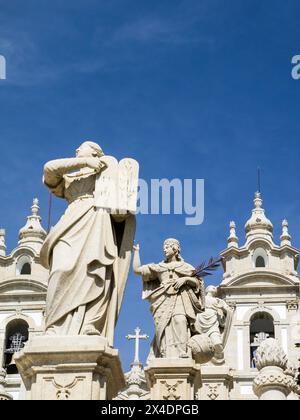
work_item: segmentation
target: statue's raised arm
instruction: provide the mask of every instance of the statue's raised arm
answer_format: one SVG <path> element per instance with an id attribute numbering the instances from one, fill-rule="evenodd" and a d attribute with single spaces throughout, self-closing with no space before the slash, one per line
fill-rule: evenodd
<path id="1" fill-rule="evenodd" d="M 103 153 L 101 147 L 91 142 L 85 142 L 77 149 L 75 158 L 70 158 L 58 159 L 47 162 L 44 167 L 44 172 L 43 181 L 47 187 L 57 195 L 63 198 L 65 175 L 73 173 L 71 172 L 79 171 L 92 174 L 99 174 L 106 165 L 101 160 Z M 60 190 L 60 194 L 56 194 L 56 190 Z"/>

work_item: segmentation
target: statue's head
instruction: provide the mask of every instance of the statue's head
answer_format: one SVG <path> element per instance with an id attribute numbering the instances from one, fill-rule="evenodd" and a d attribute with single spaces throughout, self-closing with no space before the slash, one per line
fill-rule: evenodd
<path id="1" fill-rule="evenodd" d="M 182 260 L 180 253 L 181 251 L 180 242 L 177 240 L 173 238 L 170 238 L 165 240 L 163 245 L 163 249 L 166 259 L 171 259 L 174 255 L 178 261 Z"/>
<path id="2" fill-rule="evenodd" d="M 206 288 L 206 294 L 210 294 L 210 295 L 215 297 L 216 296 L 218 291 L 216 286 L 210 285 Z"/>
<path id="3" fill-rule="evenodd" d="M 85 142 L 80 145 L 80 146 L 76 151 L 76 156 L 79 157 L 100 157 L 104 155 L 104 154 L 101 148 L 97 143 L 90 141 L 85 141 Z"/>

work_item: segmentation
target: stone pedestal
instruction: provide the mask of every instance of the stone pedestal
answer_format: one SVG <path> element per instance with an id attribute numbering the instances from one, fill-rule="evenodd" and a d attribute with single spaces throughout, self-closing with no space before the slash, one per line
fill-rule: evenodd
<path id="1" fill-rule="evenodd" d="M 119 390 L 125 386 L 125 380 L 117 350 L 109 347 L 106 339 L 98 336 L 37 336 L 31 338 L 23 350 L 15 355 L 15 361 L 21 375 L 26 388 L 26 399 L 31 400 L 110 400 L 116 396 Z"/>
<path id="2" fill-rule="evenodd" d="M 197 399 L 200 400 L 229 400 L 229 393 L 232 388 L 233 384 L 233 377 L 232 370 L 227 366 L 201 366 L 201 387 L 198 392 Z"/>
<path id="3" fill-rule="evenodd" d="M 276 366 L 267 366 L 262 369 L 254 380 L 253 385 L 253 390 L 260 400 L 286 400 L 292 389 L 293 381 L 289 376 L 285 374 L 281 368 Z"/>
<path id="4" fill-rule="evenodd" d="M 273 338 L 267 338 L 259 346 L 255 356 L 256 362 L 256 366 L 259 372 L 253 382 L 253 390 L 255 394 L 261 400 L 286 400 L 292 389 L 294 382 L 293 378 L 284 372 L 288 370 L 289 364 L 286 354 L 277 340 Z"/>
<path id="5" fill-rule="evenodd" d="M 170 359 L 160 358 L 151 360 L 145 370 L 146 377 L 151 394 L 151 400 L 194 400 L 200 386 L 201 380 L 201 376 L 200 365 L 196 364 L 193 359 Z"/>

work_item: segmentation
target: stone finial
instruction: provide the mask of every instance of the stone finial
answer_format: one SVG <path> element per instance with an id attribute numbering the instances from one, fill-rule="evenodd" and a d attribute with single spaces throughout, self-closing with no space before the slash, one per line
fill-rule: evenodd
<path id="1" fill-rule="evenodd" d="M 5 391 L 6 379 L 5 381 L 6 375 L 6 371 L 2 368 L 0 368 L 0 400 L 11 400 L 13 399 L 12 396 Z"/>
<path id="2" fill-rule="evenodd" d="M 133 363 L 131 363 L 131 370 L 125 374 L 126 388 L 121 391 L 118 395 L 116 399 L 123 399 L 138 400 L 142 398 L 149 393 L 149 389 L 148 389 L 144 371 L 143 366 L 139 359 L 139 341 L 142 339 L 147 339 L 150 337 L 147 334 L 141 335 L 141 330 L 138 326 L 135 330 L 135 335 L 128 335 L 125 337 L 129 340 L 135 340 L 135 354 Z"/>
<path id="3" fill-rule="evenodd" d="M 291 377 L 292 381 L 291 391 L 295 393 L 295 394 L 299 396 L 300 394 L 300 385 L 298 385 L 298 369 L 293 363 L 289 361 L 286 368 L 285 373 L 286 375 Z"/>
<path id="4" fill-rule="evenodd" d="M 258 208 L 262 208 L 262 202 L 261 193 L 259 192 L 255 192 L 254 198 L 254 202 L 255 208 L 260 209 Z"/>
<path id="5" fill-rule="evenodd" d="M 146 380 L 145 375 L 142 364 L 135 364 L 133 363 L 129 372 L 125 374 L 126 387 L 121 391 L 120 391 L 115 399 L 118 400 L 130 400 L 149 399 L 149 388 Z"/>
<path id="6" fill-rule="evenodd" d="M 39 206 L 39 200 L 36 198 L 33 199 L 33 204 L 31 208 L 32 210 L 32 215 L 37 216 L 39 212 L 40 207 Z"/>
<path id="7" fill-rule="evenodd" d="M 295 366 L 291 361 L 288 361 L 285 371 L 285 374 L 290 376 L 295 379 L 298 374 L 298 370 Z"/>
<path id="8" fill-rule="evenodd" d="M 273 226 L 270 220 L 265 216 L 265 211 L 262 207 L 262 203 L 263 203 L 260 192 L 256 192 L 254 199 L 254 207 L 252 211 L 252 216 L 247 222 L 245 226 L 246 235 L 247 239 L 255 236 L 266 237 L 272 240 L 273 236 Z"/>
<path id="9" fill-rule="evenodd" d="M 230 234 L 228 238 L 227 237 L 228 247 L 238 247 L 238 238 L 236 234 L 236 226 L 234 221 L 231 221 L 230 224 Z"/>
<path id="10" fill-rule="evenodd" d="M 0 256 L 5 256 L 6 254 L 6 247 L 7 249 L 5 242 L 5 237 L 6 233 L 5 229 L 0 229 Z"/>
<path id="11" fill-rule="evenodd" d="M 291 237 L 288 231 L 288 222 L 285 218 L 282 222 L 282 233 L 280 237 L 281 242 L 281 246 L 286 245 L 291 245 Z"/>
<path id="12" fill-rule="evenodd" d="M 43 228 L 41 224 L 41 218 L 39 214 L 39 201 L 36 197 L 33 201 L 33 204 L 31 208 L 31 215 L 27 217 L 27 222 L 25 226 L 20 230 L 19 235 L 19 244 L 25 244 L 31 246 L 40 248 L 46 236 L 46 232 Z"/>
<path id="13" fill-rule="evenodd" d="M 127 386 L 126 391 L 128 398 L 128 399 L 137 400 L 139 399 L 144 395 L 147 388 L 145 376 L 143 368 L 141 364 L 137 364 L 133 363 L 131 366 L 131 370 L 125 376 L 126 384 Z"/>
<path id="14" fill-rule="evenodd" d="M 286 373 L 288 366 L 288 360 L 284 351 L 277 340 L 273 338 L 268 338 L 262 342 L 257 351 L 255 356 L 256 362 L 256 366 L 259 371 L 253 382 L 253 392 L 262 400 L 285 400 L 290 393 L 292 389 L 294 382 L 290 374 Z"/>
<path id="15" fill-rule="evenodd" d="M 141 334 L 141 328 L 137 327 L 134 335 L 128 335 L 125 337 L 129 340 L 135 340 L 135 354 L 133 363 L 131 365 L 131 370 L 125 376 L 127 389 L 122 391 L 127 394 L 128 399 L 138 400 L 145 394 L 146 388 L 146 381 L 143 366 L 140 362 L 139 357 L 139 348 L 140 340 L 144 339 L 145 340 L 149 338 L 149 336 L 145 334 Z"/>
<path id="16" fill-rule="evenodd" d="M 268 366 L 275 366 L 279 367 L 284 370 L 287 368 L 288 359 L 284 351 L 278 342 L 278 341 L 273 338 L 268 338 L 262 342 L 258 349 L 256 353 L 256 367 L 260 370 Z"/>

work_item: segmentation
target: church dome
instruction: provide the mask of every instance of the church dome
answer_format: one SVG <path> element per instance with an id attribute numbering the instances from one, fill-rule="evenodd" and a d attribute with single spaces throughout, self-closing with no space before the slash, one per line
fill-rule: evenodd
<path id="1" fill-rule="evenodd" d="M 252 211 L 252 215 L 250 219 L 246 222 L 245 227 L 246 237 L 249 238 L 250 236 L 257 235 L 269 236 L 272 240 L 273 232 L 273 226 L 270 220 L 265 216 L 265 211 L 262 207 L 262 201 L 260 192 L 256 192 L 254 200 L 254 208 Z"/>
<path id="2" fill-rule="evenodd" d="M 39 202 L 36 198 L 33 200 L 33 204 L 31 208 L 32 214 L 27 217 L 27 222 L 25 226 L 19 231 L 19 245 L 27 245 L 32 247 L 36 249 L 38 246 L 39 250 L 42 245 L 47 234 L 41 224 L 41 218 L 39 215 Z"/>

